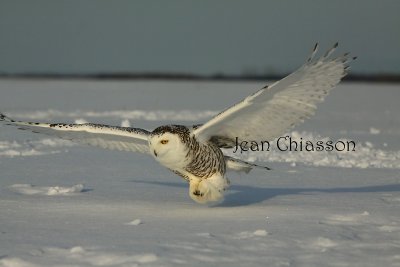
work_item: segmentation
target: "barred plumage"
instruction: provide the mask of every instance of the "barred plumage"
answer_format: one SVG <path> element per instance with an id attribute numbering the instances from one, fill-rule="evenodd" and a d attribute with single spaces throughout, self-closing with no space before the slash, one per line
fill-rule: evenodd
<path id="1" fill-rule="evenodd" d="M 195 138 L 191 138 L 189 145 L 189 151 L 187 155 L 191 160 L 185 169 L 186 171 L 204 179 L 206 179 L 217 173 L 224 175 L 226 171 L 226 166 L 223 153 L 214 143 L 208 142 L 204 144 L 200 144 Z"/>

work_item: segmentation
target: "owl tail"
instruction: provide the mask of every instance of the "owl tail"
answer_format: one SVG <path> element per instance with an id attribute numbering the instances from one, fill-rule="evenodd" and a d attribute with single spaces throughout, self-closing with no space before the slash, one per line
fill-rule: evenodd
<path id="1" fill-rule="evenodd" d="M 225 158 L 226 165 L 228 170 L 232 170 L 232 171 L 249 173 L 253 168 L 262 168 L 267 170 L 271 170 L 271 168 L 265 166 L 261 166 L 256 164 L 251 163 L 228 156 L 224 156 Z"/>

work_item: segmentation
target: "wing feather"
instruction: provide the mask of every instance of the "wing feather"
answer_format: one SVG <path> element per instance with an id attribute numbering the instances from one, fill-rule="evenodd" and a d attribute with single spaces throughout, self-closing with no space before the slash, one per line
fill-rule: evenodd
<path id="1" fill-rule="evenodd" d="M 29 130 L 36 133 L 40 133 L 58 137 L 64 139 L 79 143 L 95 146 L 107 149 L 145 153 L 149 153 L 148 142 L 148 138 L 149 132 L 145 130 L 137 128 L 112 126 L 88 123 L 84 124 L 74 124 L 56 123 L 52 124 L 48 123 L 41 123 L 18 121 L 13 120 L 0 113 L 0 122 L 4 122 L 5 124 L 15 126 L 22 130 Z"/>
<path id="2" fill-rule="evenodd" d="M 354 58 L 350 58 L 348 54 L 335 58 L 330 58 L 337 46 L 337 43 L 319 59 L 314 59 L 319 45 L 316 45 L 306 63 L 293 73 L 269 86 L 267 86 L 247 97 L 240 102 L 217 115 L 210 120 L 193 131 L 194 135 L 201 141 L 211 141 L 222 147 L 232 147 L 237 136 L 239 140 L 254 140 L 258 141 L 267 140 L 271 140 L 283 134 L 289 129 L 299 124 L 314 114 L 316 108 L 316 104 L 323 101 L 325 96 L 335 87 L 346 74 L 348 67 L 346 64 Z"/>

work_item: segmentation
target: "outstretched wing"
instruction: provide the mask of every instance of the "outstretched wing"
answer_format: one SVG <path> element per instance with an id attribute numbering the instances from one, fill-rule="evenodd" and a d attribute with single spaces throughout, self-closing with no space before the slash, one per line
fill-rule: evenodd
<path id="1" fill-rule="evenodd" d="M 227 169 L 230 170 L 238 172 L 243 172 L 248 173 L 254 168 L 261 168 L 266 170 L 270 170 L 272 169 L 266 166 L 262 166 L 252 163 L 251 163 L 225 155 L 226 156 L 224 156 Z"/>
<path id="2" fill-rule="evenodd" d="M 54 136 L 71 141 L 114 150 L 128 151 L 145 153 L 149 153 L 148 142 L 148 138 L 149 132 L 145 130 L 136 128 L 111 126 L 90 123 L 82 124 L 71 124 L 57 123 L 53 124 L 45 123 L 40 123 L 17 121 L 11 119 L 0 113 L 0 122 L 17 127 L 22 130 L 29 130 L 36 133 L 41 133 Z"/>
<path id="3" fill-rule="evenodd" d="M 324 56 L 314 59 L 319 44 L 315 45 L 311 55 L 306 63 L 296 71 L 279 81 L 268 87 L 266 86 L 235 105 L 227 109 L 193 131 L 198 140 L 203 141 L 211 141 L 221 147 L 229 148 L 234 146 L 236 136 L 240 140 L 254 140 L 258 141 L 267 140 L 271 140 L 283 134 L 290 128 L 302 122 L 314 114 L 317 102 L 322 102 L 324 98 L 330 90 L 334 88 L 347 73 L 348 68 L 347 63 L 356 58 L 350 58 L 348 54 L 335 58 L 330 57 L 337 46 L 337 42 L 333 48 L 326 52 Z"/>

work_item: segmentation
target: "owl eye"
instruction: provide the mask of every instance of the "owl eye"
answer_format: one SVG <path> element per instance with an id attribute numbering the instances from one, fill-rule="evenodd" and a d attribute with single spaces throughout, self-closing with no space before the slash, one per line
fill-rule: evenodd
<path id="1" fill-rule="evenodd" d="M 162 144 L 166 144 L 170 141 L 168 140 L 164 140 L 166 139 L 162 140 L 159 142 Z"/>

